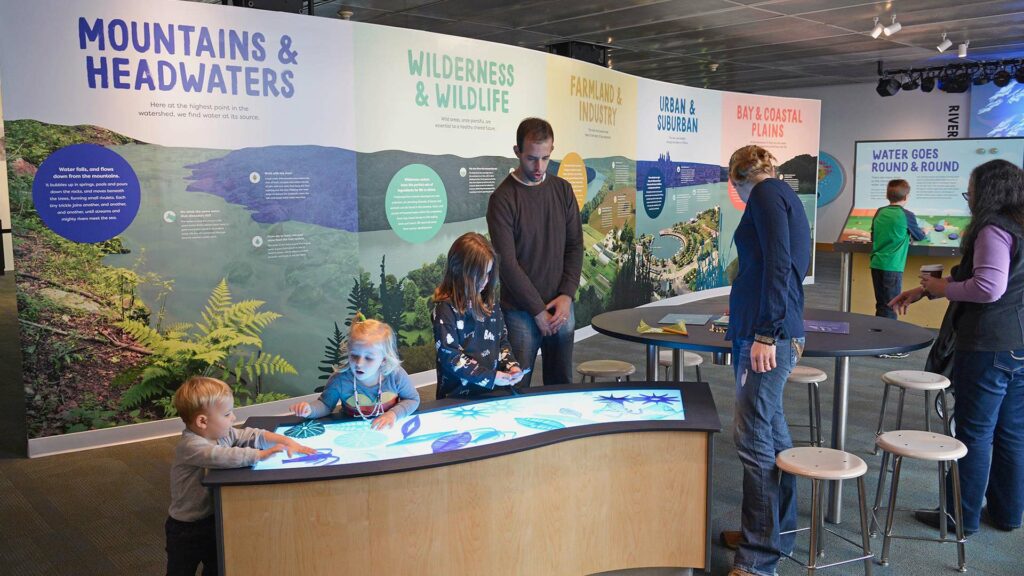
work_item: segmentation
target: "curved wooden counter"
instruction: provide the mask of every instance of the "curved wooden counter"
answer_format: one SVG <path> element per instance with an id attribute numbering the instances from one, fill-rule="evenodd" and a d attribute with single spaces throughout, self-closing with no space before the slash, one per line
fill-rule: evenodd
<path id="1" fill-rule="evenodd" d="M 526 393 L 548 395 L 557 406 L 558 392 L 633 388 L 679 390 L 684 398 L 685 420 L 618 422 L 554 430 L 444 453 L 389 460 L 293 470 L 212 470 L 204 481 L 214 492 L 224 574 L 445 574 L 586 574 L 624 568 L 672 566 L 702 569 L 709 565 L 709 510 L 714 433 L 721 429 L 708 385 L 695 383 L 608 385 L 541 387 Z M 504 394 L 466 401 L 449 400 L 424 404 L 419 413 L 510 398 Z M 251 418 L 247 425 L 271 429 L 297 421 L 292 418 Z"/>

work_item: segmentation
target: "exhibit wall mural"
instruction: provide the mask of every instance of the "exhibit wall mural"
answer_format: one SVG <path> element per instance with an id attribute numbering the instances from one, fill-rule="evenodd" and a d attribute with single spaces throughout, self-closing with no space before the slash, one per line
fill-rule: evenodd
<path id="1" fill-rule="evenodd" d="M 1012 79 L 1005 87 L 999 87 L 992 83 L 979 86 L 972 86 L 970 93 L 970 102 L 971 114 L 969 127 L 971 137 L 1017 137 L 1024 136 L 1024 85 Z"/>
<path id="2" fill-rule="evenodd" d="M 428 307 L 452 240 L 468 231 L 486 232 L 485 212 L 490 193 L 515 166 L 515 128 L 525 116 L 550 119 L 557 137 L 549 171 L 571 182 L 585 223 L 584 277 L 577 298 L 578 328 L 600 312 L 727 286 L 736 255 L 730 239 L 745 205 L 727 186 L 726 165 L 731 149 L 753 142 L 770 147 L 795 190 L 813 199 L 817 176 L 818 101 L 722 93 L 650 81 L 537 51 L 449 36 L 320 18 L 181 2 L 106 0 L 70 3 L 42 0 L 0 6 L 0 69 L 17 291 L 30 437 L 35 438 L 174 417 L 170 397 L 185 376 L 203 372 L 226 379 L 243 405 L 313 393 L 338 363 L 350 316 L 357 310 L 386 321 L 398 331 L 404 366 L 410 373 L 431 372 L 435 363 Z M 813 226 L 814 202 L 804 203 Z"/>

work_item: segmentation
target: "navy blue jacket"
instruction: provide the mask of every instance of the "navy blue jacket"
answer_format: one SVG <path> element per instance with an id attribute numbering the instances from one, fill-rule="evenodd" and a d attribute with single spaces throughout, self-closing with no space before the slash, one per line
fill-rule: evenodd
<path id="1" fill-rule="evenodd" d="M 731 289 L 729 326 L 726 338 L 730 340 L 752 339 L 755 334 L 782 339 L 804 336 L 803 318 L 804 296 L 802 283 L 811 263 L 811 235 L 807 217 L 799 198 L 790 186 L 779 179 L 769 178 L 753 187 L 744 213 L 736 230 L 734 238 L 739 258 L 739 269 Z"/>

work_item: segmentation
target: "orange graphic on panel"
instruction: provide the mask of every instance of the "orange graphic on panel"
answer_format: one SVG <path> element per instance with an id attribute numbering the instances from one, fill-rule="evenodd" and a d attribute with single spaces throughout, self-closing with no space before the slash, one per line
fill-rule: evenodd
<path id="1" fill-rule="evenodd" d="M 588 183 L 587 172 L 584 162 L 580 155 L 574 152 L 570 152 L 563 158 L 558 170 L 557 175 L 569 182 L 572 187 L 578 205 L 581 209 L 585 203 L 587 198 L 587 187 Z"/>

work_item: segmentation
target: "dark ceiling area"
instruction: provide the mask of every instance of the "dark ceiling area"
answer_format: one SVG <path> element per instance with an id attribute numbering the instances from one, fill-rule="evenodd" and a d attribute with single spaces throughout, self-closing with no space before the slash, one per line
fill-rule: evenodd
<path id="1" fill-rule="evenodd" d="M 550 1 L 462 0 L 314 0 L 314 15 L 339 19 L 341 12 L 351 12 L 350 20 L 474 38 L 545 51 L 550 44 L 573 40 L 607 46 L 611 67 L 629 74 L 684 85 L 743 92 L 757 92 L 809 86 L 877 82 L 877 61 L 882 60 L 886 69 L 930 67 L 961 62 L 991 61 L 1024 57 L 1024 0 L 1008 1 L 938 0 L 899 0 L 879 3 L 862 0 L 607 0 Z M 903 29 L 890 35 L 870 36 L 877 17 L 883 26 L 891 25 L 893 14 Z M 944 32 L 953 44 L 942 54 L 936 49 Z M 958 58 L 957 47 L 969 40 L 967 59 Z M 219 4 L 219 0 L 199 0 Z"/>

